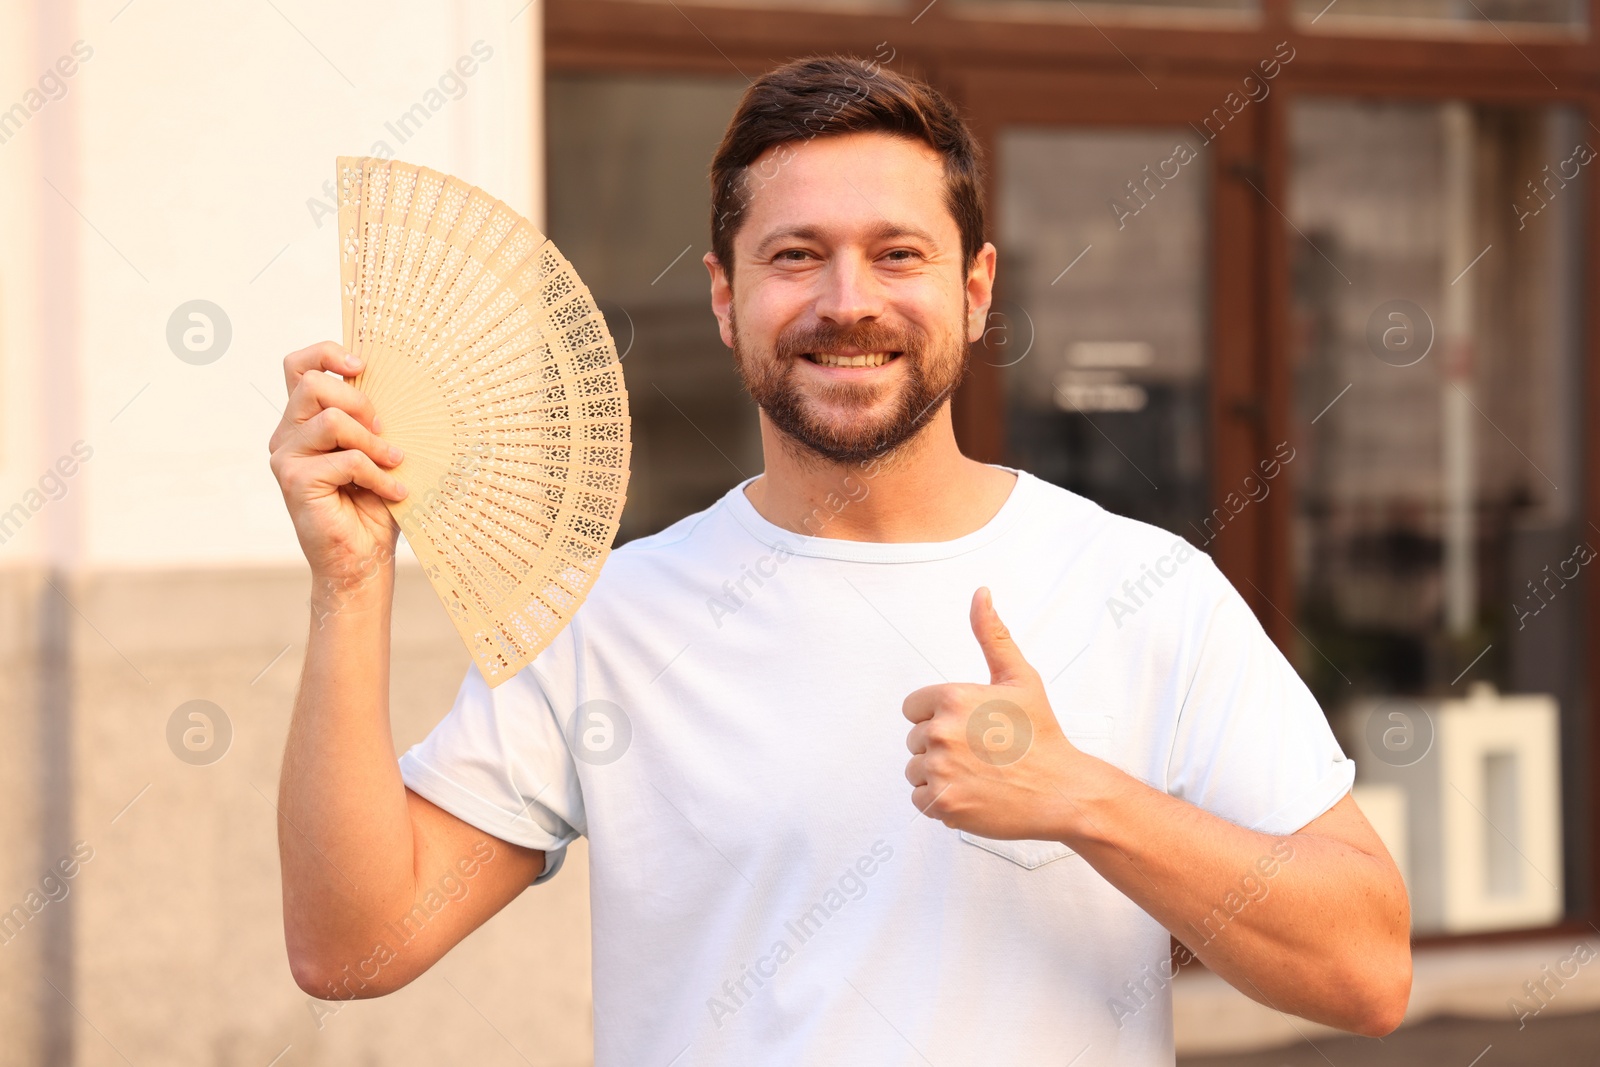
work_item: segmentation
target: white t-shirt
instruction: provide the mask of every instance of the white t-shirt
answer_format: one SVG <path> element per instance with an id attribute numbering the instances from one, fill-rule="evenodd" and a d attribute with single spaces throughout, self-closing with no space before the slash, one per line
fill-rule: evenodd
<path id="1" fill-rule="evenodd" d="M 1328 809 L 1349 790 L 1354 773 L 1309 691 L 1210 558 L 1168 532 L 1114 514 L 1021 470 L 1007 501 L 985 526 L 952 541 L 919 543 L 862 542 L 791 533 L 761 517 L 738 484 L 710 508 L 615 550 L 571 624 L 534 663 L 494 691 L 470 668 L 449 715 L 399 762 L 411 789 L 491 835 L 550 853 L 541 882 L 555 874 L 574 836 L 590 838 L 596 1067 L 895 1064 L 1137 1066 L 1173 1063 L 1168 933 L 1062 843 L 975 839 L 918 813 L 910 801 L 902 699 L 915 688 L 944 681 L 989 682 L 986 662 L 969 626 L 970 598 L 984 584 L 1022 652 L 1041 674 L 1058 720 L 1073 743 L 1148 783 L 1238 824 L 1271 833 L 1292 833 Z M 819 533 L 850 497 L 841 492 L 813 515 Z M 871 491 L 870 480 L 852 476 L 853 495 Z"/>

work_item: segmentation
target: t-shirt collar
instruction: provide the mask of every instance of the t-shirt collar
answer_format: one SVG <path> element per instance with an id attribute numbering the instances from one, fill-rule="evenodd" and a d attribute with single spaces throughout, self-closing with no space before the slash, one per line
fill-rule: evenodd
<path id="1" fill-rule="evenodd" d="M 766 546 L 785 549 L 797 555 L 865 563 L 906 563 L 951 558 L 984 546 L 1006 532 L 1029 507 L 1038 486 L 1037 479 L 1027 471 L 999 464 L 990 465 L 1015 473 L 1017 481 L 1000 509 L 981 527 L 952 540 L 928 542 L 883 542 L 848 540 L 826 535 L 828 524 L 852 506 L 846 497 L 840 496 L 845 505 L 836 512 L 826 503 L 818 503 L 813 534 L 787 530 L 769 521 L 759 513 L 746 495 L 745 489 L 757 476 L 748 477 L 730 489 L 720 502 L 749 533 Z M 869 487 L 870 480 L 858 479 Z"/>

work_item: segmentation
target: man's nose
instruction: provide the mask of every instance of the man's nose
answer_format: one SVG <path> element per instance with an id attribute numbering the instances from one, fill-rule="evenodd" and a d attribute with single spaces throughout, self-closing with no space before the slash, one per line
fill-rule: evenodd
<path id="1" fill-rule="evenodd" d="M 819 318 L 842 324 L 850 324 L 882 315 L 884 296 L 883 288 L 867 261 L 859 255 L 837 255 L 832 257 L 820 275 L 820 289 L 814 311 Z"/>

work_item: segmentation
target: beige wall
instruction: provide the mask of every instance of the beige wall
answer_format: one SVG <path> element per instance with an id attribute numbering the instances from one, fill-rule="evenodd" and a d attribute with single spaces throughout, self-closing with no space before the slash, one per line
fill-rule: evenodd
<path id="1" fill-rule="evenodd" d="M 299 556 L 263 454 L 283 401 L 282 355 L 341 332 L 335 229 L 324 203 L 338 154 L 384 153 L 461 176 L 537 219 L 542 215 L 542 175 L 537 174 L 542 113 L 537 52 L 540 6 L 519 0 L 358 0 L 334 5 L 302 0 L 238 5 L 146 0 L 0 0 L 0 121 L 66 59 L 74 73 L 10 136 L 0 124 L 0 509 L 8 507 L 79 439 L 94 450 L 61 499 L 44 507 L 0 547 L 0 560 L 52 557 L 64 562 L 135 568 L 295 561 Z M 198 298 L 216 303 L 231 322 L 233 340 L 224 355 L 203 367 L 181 361 L 167 345 L 167 322 L 179 305 Z M 400 116 L 422 103 L 426 118 L 402 140 L 391 130 Z M 440 78 L 465 56 L 474 72 L 440 93 Z"/>
<path id="2" fill-rule="evenodd" d="M 264 1065 L 290 1045 L 280 1064 L 521 1063 L 507 1042 L 534 1064 L 583 1064 L 591 1055 L 587 869 L 581 841 L 556 879 L 526 893 L 410 987 L 382 1000 L 345 1004 L 335 1013 L 301 993 L 290 978 L 282 933 L 274 799 L 289 710 L 305 647 L 309 580 L 302 567 L 201 571 L 92 572 L 65 577 L 32 570 L 12 569 L 0 577 L 0 659 L 11 684 L 0 697 L 8 743 L 0 748 L 0 899 L 8 909 L 80 840 L 91 850 L 61 903 L 50 903 L 0 950 L 0 1065 L 77 1064 Z M 469 659 L 435 596 L 414 566 L 402 569 L 394 627 L 393 718 L 397 752 L 420 738 L 449 707 Z M 196 697 L 217 703 L 234 727 L 229 751 L 210 766 L 187 765 L 169 749 L 164 730 L 174 708 Z M 41 642 L 59 642 L 68 691 L 41 690 Z"/>

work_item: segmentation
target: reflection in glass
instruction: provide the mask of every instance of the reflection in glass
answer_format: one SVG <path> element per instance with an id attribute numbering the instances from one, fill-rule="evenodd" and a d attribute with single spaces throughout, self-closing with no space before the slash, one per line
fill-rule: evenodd
<path id="1" fill-rule="evenodd" d="M 1206 379 L 1207 162 L 1193 130 L 1106 131 L 1016 128 L 1003 131 L 999 142 L 998 299 L 983 346 L 974 346 L 973 357 L 1004 367 L 1010 461 L 1107 508 L 1203 541 L 1196 526 L 1207 514 Z"/>
<path id="2" fill-rule="evenodd" d="M 1567 900 L 1589 899 L 1585 805 L 1589 698 L 1584 675 L 1585 592 L 1600 533 L 1583 520 L 1581 299 L 1584 184 L 1594 156 L 1592 133 L 1571 110 L 1307 99 L 1291 110 L 1291 215 L 1295 273 L 1293 358 L 1297 497 L 1294 542 L 1300 641 L 1296 663 L 1326 709 L 1335 714 L 1367 697 L 1460 698 L 1474 682 L 1491 682 L 1500 693 L 1550 694 L 1559 707 Z M 1508 796 L 1502 764 L 1493 764 L 1485 786 Z"/>

